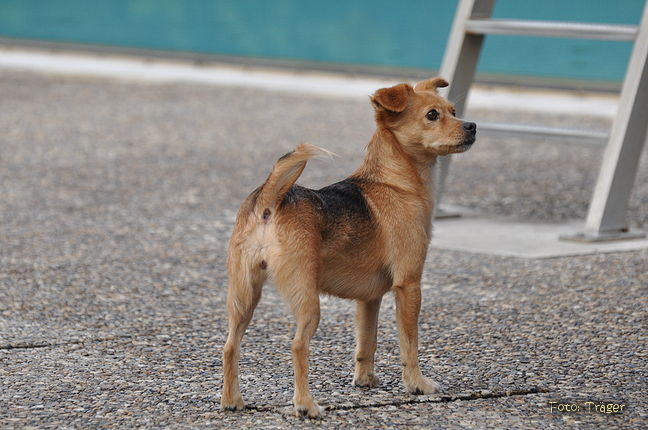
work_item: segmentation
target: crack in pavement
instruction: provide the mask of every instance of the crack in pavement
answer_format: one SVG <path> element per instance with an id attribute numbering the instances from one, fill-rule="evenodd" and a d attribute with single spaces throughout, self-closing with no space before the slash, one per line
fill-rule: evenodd
<path id="1" fill-rule="evenodd" d="M 396 399 L 392 401 L 388 401 L 355 405 L 353 404 L 328 405 L 323 407 L 325 411 L 350 410 L 368 408 L 378 408 L 392 406 L 396 406 L 418 404 L 449 403 L 457 401 L 472 401 L 482 399 L 493 399 L 547 393 L 552 392 L 548 389 L 539 387 L 532 387 L 528 389 L 521 389 L 502 391 L 491 391 L 471 394 L 447 395 L 436 397 L 429 397 L 422 399 Z M 259 405 L 247 404 L 245 409 L 261 412 L 280 412 L 290 415 L 294 413 L 292 409 L 293 404 L 284 404 L 263 406 Z"/>
<path id="2" fill-rule="evenodd" d="M 398 400 L 366 405 L 346 405 L 332 406 L 325 408 L 328 410 L 349 410 L 367 407 L 376 407 L 395 406 L 411 404 L 436 403 L 449 403 L 457 401 L 470 401 L 482 399 L 489 399 L 528 395 L 551 392 L 547 389 L 538 387 L 532 387 L 528 389 L 509 390 L 500 392 L 490 392 L 492 391 L 471 394 L 447 395 L 437 397 L 420 399 Z"/>
<path id="3" fill-rule="evenodd" d="M 0 345 L 0 350 L 22 350 L 44 348 L 54 348 L 64 346 L 75 345 L 89 343 L 94 343 L 105 342 L 122 339 L 127 339 L 137 337 L 133 335 L 116 335 L 118 336 L 95 338 L 88 338 L 68 341 L 64 342 L 50 343 L 46 341 L 15 343 L 14 344 L 10 343 Z"/>

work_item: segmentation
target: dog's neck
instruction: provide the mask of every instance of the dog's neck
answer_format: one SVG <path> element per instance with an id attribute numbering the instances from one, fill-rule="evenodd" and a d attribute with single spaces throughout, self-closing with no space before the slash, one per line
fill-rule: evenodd
<path id="1" fill-rule="evenodd" d="M 415 157 L 405 151 L 395 136 L 390 130 L 379 127 L 374 133 L 367 145 L 367 152 L 362 163 L 352 176 L 383 183 L 396 188 L 400 188 L 408 192 L 419 193 L 424 192 L 432 198 L 433 184 L 433 174 L 432 167 L 436 162 L 436 156 Z"/>

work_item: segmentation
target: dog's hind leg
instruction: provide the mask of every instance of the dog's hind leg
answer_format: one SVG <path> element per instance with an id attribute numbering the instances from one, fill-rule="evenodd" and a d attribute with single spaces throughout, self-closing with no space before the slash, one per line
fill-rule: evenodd
<path id="1" fill-rule="evenodd" d="M 298 416 L 307 416 L 311 418 L 320 418 L 322 410 L 311 396 L 308 380 L 309 374 L 309 365 L 310 343 L 318 327 L 320 318 L 320 309 L 319 298 L 316 288 L 311 291 L 303 291 L 303 296 L 299 299 L 299 303 L 291 305 L 297 321 L 297 330 L 292 345 L 294 372 L 295 382 L 294 405 Z"/>
<path id="2" fill-rule="evenodd" d="M 433 381 L 422 376 L 418 361 L 418 319 L 420 311 L 421 301 L 420 283 L 409 282 L 398 285 L 393 288 L 396 304 L 396 309 L 397 323 L 399 334 L 401 355 L 403 366 L 403 379 L 407 389 L 413 394 L 431 394 L 439 392 L 439 386 Z"/>
<path id="3" fill-rule="evenodd" d="M 382 299 L 378 299 L 373 301 L 356 301 L 356 327 L 357 333 L 356 359 L 354 377 L 353 382 L 355 386 L 362 387 L 369 387 L 374 388 L 379 386 L 380 382 L 379 378 L 374 373 L 374 358 L 377 345 L 377 337 L 378 315 Z"/>
<path id="4" fill-rule="evenodd" d="M 255 309 L 261 297 L 261 292 L 265 277 L 258 273 L 250 273 L 243 269 L 243 273 L 234 273 L 230 270 L 228 294 L 229 334 L 227 341 L 223 349 L 223 391 L 221 401 L 221 410 L 244 410 L 245 405 L 240 392 L 239 383 L 239 369 L 240 343 L 251 320 Z"/>
<path id="5" fill-rule="evenodd" d="M 320 304 L 316 278 L 317 274 L 316 265 L 304 260 L 303 255 L 301 260 L 291 257 L 286 258 L 288 264 L 277 271 L 285 276 L 273 279 L 293 313 L 297 323 L 297 328 L 292 345 L 293 364 L 294 368 L 295 390 L 293 400 L 297 416 L 307 416 L 311 418 L 320 418 L 322 410 L 312 397 L 309 388 L 309 365 L 310 343 L 318 327 L 320 318 Z"/>

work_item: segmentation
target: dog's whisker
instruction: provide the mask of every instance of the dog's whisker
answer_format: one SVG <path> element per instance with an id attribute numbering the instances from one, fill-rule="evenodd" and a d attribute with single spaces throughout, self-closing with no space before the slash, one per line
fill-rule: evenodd
<path id="1" fill-rule="evenodd" d="M 459 102 L 464 100 L 467 99 L 467 93 L 464 93 L 457 96 L 451 101 L 453 105 L 454 104 L 458 104 Z"/>

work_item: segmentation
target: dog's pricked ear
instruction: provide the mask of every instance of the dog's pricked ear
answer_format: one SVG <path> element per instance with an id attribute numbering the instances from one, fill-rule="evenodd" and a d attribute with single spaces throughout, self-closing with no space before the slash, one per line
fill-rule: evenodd
<path id="1" fill-rule="evenodd" d="M 437 91 L 437 88 L 443 88 L 449 86 L 449 83 L 444 79 L 439 77 L 435 77 L 420 82 L 414 87 L 415 91 Z"/>
<path id="2" fill-rule="evenodd" d="M 400 84 L 393 87 L 380 89 L 376 91 L 371 100 L 376 109 L 383 108 L 390 111 L 399 113 L 404 111 L 407 107 L 409 100 L 409 92 L 413 88 L 408 84 Z"/>

